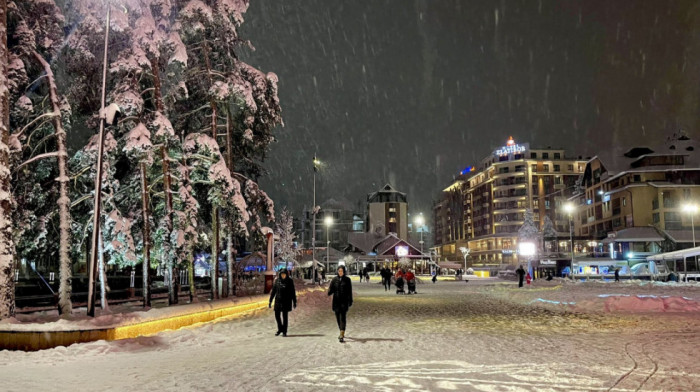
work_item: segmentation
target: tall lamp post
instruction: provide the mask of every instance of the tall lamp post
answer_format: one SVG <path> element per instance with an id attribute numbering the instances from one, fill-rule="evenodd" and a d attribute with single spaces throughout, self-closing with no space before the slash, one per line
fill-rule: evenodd
<path id="1" fill-rule="evenodd" d="M 575 210 L 575 206 L 571 203 L 565 203 L 564 208 L 565 212 L 568 214 L 570 238 L 571 254 L 570 271 L 571 277 L 573 280 L 574 272 L 574 255 L 573 232 L 572 224 L 573 218 L 573 213 Z"/>
<path id="2" fill-rule="evenodd" d="M 696 243 L 694 227 L 694 216 L 698 211 L 698 204 L 686 204 L 682 206 L 683 212 L 689 214 L 691 218 L 691 226 L 693 242 L 693 248 L 696 248 Z M 684 281 L 687 281 L 687 264 L 685 256 L 684 259 L 684 275 L 685 273 Z"/>
<path id="3" fill-rule="evenodd" d="M 415 218 L 414 222 L 416 226 L 420 233 L 420 238 L 419 245 L 420 243 L 421 260 L 421 264 L 423 261 L 423 243 L 424 245 L 423 236 L 423 229 L 425 222 L 422 213 Z"/>
<path id="4" fill-rule="evenodd" d="M 315 225 L 316 227 L 316 217 L 317 213 L 316 202 L 316 182 L 315 180 L 318 169 L 320 162 L 314 154 L 313 163 L 313 193 L 312 216 L 312 275 L 312 283 L 315 284 L 316 282 L 316 261 L 315 256 L 316 234 Z"/>
<path id="5" fill-rule="evenodd" d="M 470 249 L 466 247 L 459 247 L 460 251 L 461 251 L 464 258 L 464 267 L 465 273 L 466 275 L 467 265 L 467 259 L 470 253 Z"/>
<path id="6" fill-rule="evenodd" d="M 332 216 L 329 215 L 325 217 L 324 222 L 326 226 L 327 249 L 326 262 L 326 272 L 327 274 L 329 270 L 330 246 L 329 227 L 333 224 L 333 220 Z"/>
<path id="7" fill-rule="evenodd" d="M 108 50 L 110 18 L 111 5 L 107 3 L 107 11 L 106 16 L 103 67 L 101 99 L 101 108 L 99 114 L 98 149 L 94 195 L 93 220 L 93 229 L 91 241 L 91 251 L 88 269 L 88 284 L 87 315 L 94 317 L 95 313 L 95 284 L 98 261 L 101 211 L 101 192 L 102 166 L 104 142 L 104 132 L 106 115 L 105 110 L 105 103 Z"/>

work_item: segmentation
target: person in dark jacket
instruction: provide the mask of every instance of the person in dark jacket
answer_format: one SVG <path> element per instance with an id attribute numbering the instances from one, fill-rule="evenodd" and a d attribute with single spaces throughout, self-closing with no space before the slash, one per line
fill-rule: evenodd
<path id="1" fill-rule="evenodd" d="M 277 321 L 277 331 L 275 337 L 281 334 L 286 337 L 288 329 L 288 312 L 292 311 L 293 308 L 296 308 L 297 300 L 295 288 L 293 280 L 290 278 L 286 269 L 280 269 L 279 276 L 274 283 L 270 294 L 269 307 L 272 307 L 272 301 L 275 300 L 274 308 L 276 321 Z"/>
<path id="2" fill-rule="evenodd" d="M 347 276 L 345 266 L 340 266 L 339 265 L 336 278 L 335 276 L 330 283 L 329 288 L 328 295 L 333 296 L 332 303 L 332 309 L 335 313 L 338 326 L 340 331 L 339 342 L 343 343 L 346 327 L 346 319 L 347 313 L 353 302 L 352 285 L 350 277 Z"/>
<path id="3" fill-rule="evenodd" d="M 616 268 L 614 271 L 614 274 L 615 282 L 619 282 L 620 280 L 619 276 L 620 270 L 620 268 Z"/>
<path id="4" fill-rule="evenodd" d="M 391 282 L 392 274 L 391 270 L 387 267 L 384 267 L 381 272 L 381 275 L 383 279 L 383 283 L 385 288 L 385 292 L 391 289 Z"/>
<path id="5" fill-rule="evenodd" d="M 520 267 L 516 270 L 516 274 L 518 275 L 519 282 L 519 286 L 517 287 L 523 287 L 523 283 L 525 275 L 525 271 L 522 265 L 520 265 Z"/>

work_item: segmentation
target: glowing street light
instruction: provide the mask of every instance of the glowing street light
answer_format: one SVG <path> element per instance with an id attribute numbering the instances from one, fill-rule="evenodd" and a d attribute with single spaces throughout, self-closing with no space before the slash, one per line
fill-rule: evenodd
<path id="1" fill-rule="evenodd" d="M 573 234 L 572 225 L 573 217 L 573 213 L 576 208 L 572 203 L 566 203 L 563 207 L 565 212 L 568 214 L 569 218 L 570 246 L 571 244 L 571 254 L 570 271 L 571 277 L 573 280 L 574 264 L 574 253 Z"/>
<path id="2" fill-rule="evenodd" d="M 459 248 L 464 258 L 464 268 L 466 274 L 467 266 L 467 259 L 470 253 L 470 249 L 466 247 L 461 247 Z"/>
<path id="3" fill-rule="evenodd" d="M 690 215 L 691 219 L 691 226 L 693 242 L 693 248 L 696 248 L 696 243 L 694 227 L 694 216 L 698 211 L 698 204 L 684 204 L 682 207 L 682 211 Z M 685 256 L 684 259 L 684 270 L 685 276 L 684 280 L 687 281 L 687 264 Z"/>
<path id="4" fill-rule="evenodd" d="M 420 228 L 419 233 L 420 231 L 420 240 L 419 245 L 420 243 L 421 261 L 421 270 L 423 267 L 423 243 L 424 245 L 423 236 L 423 230 L 425 222 L 422 212 L 414 219 L 414 222 L 417 228 Z"/>
<path id="5" fill-rule="evenodd" d="M 331 215 L 327 215 L 324 220 L 327 229 L 326 231 L 327 243 L 327 247 L 326 268 L 326 272 L 330 271 L 329 270 L 329 257 L 330 244 L 329 229 L 330 227 L 333 223 L 333 219 Z"/>
<path id="6" fill-rule="evenodd" d="M 313 284 L 315 284 L 316 276 L 316 261 L 315 257 L 316 237 L 315 238 L 316 232 L 315 228 L 316 220 L 316 216 L 318 211 L 316 205 L 316 173 L 321 163 L 314 153 L 313 162 L 313 193 L 312 216 L 312 272 L 312 276 L 311 276 Z"/>

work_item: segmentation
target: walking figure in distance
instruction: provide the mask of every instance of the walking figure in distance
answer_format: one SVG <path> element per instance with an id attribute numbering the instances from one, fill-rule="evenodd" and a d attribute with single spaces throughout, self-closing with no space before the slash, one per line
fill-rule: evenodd
<path id="1" fill-rule="evenodd" d="M 525 270 L 524 270 L 522 265 L 521 264 L 517 270 L 516 269 L 516 273 L 518 276 L 519 282 L 519 286 L 517 287 L 523 287 L 523 283 L 525 275 Z"/>
<path id="2" fill-rule="evenodd" d="M 337 272 L 337 276 L 332 279 L 329 286 L 328 296 L 333 296 L 332 301 L 332 309 L 335 313 L 336 319 L 340 333 L 338 338 L 339 342 L 343 343 L 345 334 L 347 313 L 353 302 L 352 285 L 350 277 L 347 276 L 345 266 L 339 266 Z"/>
<path id="3" fill-rule="evenodd" d="M 619 276 L 620 268 L 616 268 L 614 272 L 614 274 L 615 282 L 619 282 L 620 280 Z"/>
<path id="4" fill-rule="evenodd" d="M 297 300 L 295 288 L 293 280 L 289 277 L 287 269 L 281 269 L 278 277 L 274 283 L 270 294 L 269 307 L 272 307 L 272 301 L 275 300 L 274 308 L 277 325 L 277 331 L 275 337 L 281 334 L 286 337 L 288 329 L 288 312 L 292 311 L 293 308 L 296 308 Z"/>

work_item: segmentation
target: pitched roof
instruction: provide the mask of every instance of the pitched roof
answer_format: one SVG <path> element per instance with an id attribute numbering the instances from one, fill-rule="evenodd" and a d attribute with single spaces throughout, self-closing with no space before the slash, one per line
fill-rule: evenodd
<path id="1" fill-rule="evenodd" d="M 406 202 L 406 194 L 398 191 L 391 186 L 388 182 L 383 188 L 375 192 L 371 193 L 367 196 L 367 202 L 371 203 L 376 201 L 383 202 L 387 201 Z"/>
<path id="2" fill-rule="evenodd" d="M 616 232 L 614 239 L 615 242 L 644 242 L 663 241 L 664 239 L 658 232 L 654 227 L 633 227 L 625 229 Z"/>

